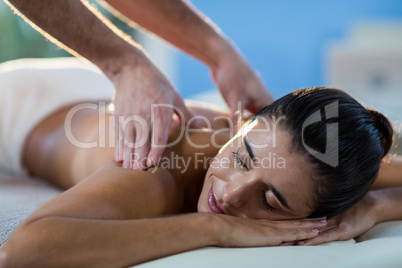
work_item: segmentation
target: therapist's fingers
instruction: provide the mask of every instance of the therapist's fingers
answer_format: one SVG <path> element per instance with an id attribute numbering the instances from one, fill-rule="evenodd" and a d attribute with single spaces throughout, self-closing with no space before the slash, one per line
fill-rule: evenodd
<path id="1" fill-rule="evenodd" d="M 116 162 L 123 163 L 124 159 L 124 146 L 125 148 L 124 139 L 124 130 L 123 125 L 124 127 L 123 121 L 124 123 L 124 117 L 122 116 L 116 116 L 115 119 L 115 131 L 117 131 L 115 134 L 115 152 Z M 121 119 L 121 123 L 119 122 Z"/>
<path id="2" fill-rule="evenodd" d="M 149 167 L 156 166 L 162 156 L 164 150 L 168 139 L 169 128 L 172 118 L 173 113 L 173 109 L 169 107 L 170 108 L 164 108 L 158 107 L 154 109 L 154 118 L 152 118 L 153 123 L 151 132 L 151 149 L 149 152 L 147 161 L 146 165 Z"/>
<path id="3" fill-rule="evenodd" d="M 192 126 L 190 127 L 198 128 L 202 127 L 202 122 L 193 115 L 187 107 L 186 107 L 184 102 L 181 97 L 177 96 L 174 102 L 174 104 L 176 108 L 174 111 L 178 116 L 183 125 L 187 125 L 187 127 Z"/>
<path id="4" fill-rule="evenodd" d="M 121 130 L 120 129 L 120 125 L 118 119 L 120 117 L 116 116 L 114 118 L 115 140 L 115 155 L 114 157 L 116 162 L 122 162 L 123 160 L 124 144 L 120 141 L 122 141 L 122 135 L 123 131 Z"/>
<path id="5" fill-rule="evenodd" d="M 135 149 L 133 159 L 133 164 L 132 168 L 135 169 L 139 169 L 143 170 L 146 169 L 147 165 L 147 159 L 150 146 L 149 130 L 149 123 L 144 120 L 142 121 L 136 122 L 135 137 Z"/>
<path id="6" fill-rule="evenodd" d="M 134 157 L 135 135 L 136 137 L 135 126 L 135 125 L 133 121 L 128 121 L 126 125 L 124 127 L 123 125 L 124 133 L 123 141 L 124 147 L 124 155 L 123 166 L 124 168 L 128 168 L 132 167 L 133 162 L 132 161 Z"/>
<path id="7" fill-rule="evenodd" d="M 242 112 L 242 104 L 240 100 L 236 98 L 234 98 L 229 105 L 230 109 L 230 116 L 232 123 L 233 131 L 236 132 L 238 131 L 242 124 L 242 116 L 241 118 Z"/>
<path id="8" fill-rule="evenodd" d="M 172 119 L 173 113 L 176 113 L 180 119 L 183 125 L 191 121 L 191 126 L 195 127 L 199 127 L 201 125 L 199 121 L 195 119 L 191 120 L 193 117 L 192 113 L 188 109 L 179 95 L 175 94 L 175 98 L 173 103 L 175 107 L 156 107 L 154 110 L 154 115 L 152 127 L 152 142 L 150 146 L 151 148 L 148 155 L 147 166 L 148 167 L 156 166 L 162 155 L 168 140 L 169 129 Z"/>

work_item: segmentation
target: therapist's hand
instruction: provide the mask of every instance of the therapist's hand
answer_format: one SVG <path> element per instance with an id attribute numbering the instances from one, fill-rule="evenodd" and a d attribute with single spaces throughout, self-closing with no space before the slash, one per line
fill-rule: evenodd
<path id="1" fill-rule="evenodd" d="M 216 68 L 211 68 L 212 75 L 223 97 L 230 109 L 232 122 L 233 122 L 235 132 L 241 125 L 241 115 L 244 108 L 254 114 L 273 102 L 274 100 L 270 93 L 267 90 L 258 76 L 242 56 L 238 53 L 234 47 L 229 46 L 220 50 L 221 52 Z"/>
<path id="2" fill-rule="evenodd" d="M 115 153 L 115 161 L 122 162 L 124 168 L 142 169 L 156 165 L 162 155 L 168 139 L 168 133 L 174 111 L 185 123 L 193 116 L 185 106 L 183 101 L 166 78 L 148 59 L 144 59 L 141 63 L 134 66 L 127 65 L 113 80 L 116 90 L 114 102 L 115 106 L 115 144 L 116 148 Z"/>
<path id="3" fill-rule="evenodd" d="M 333 241 L 345 241 L 360 236 L 368 231 L 377 223 L 377 219 L 375 207 L 375 200 L 369 191 L 362 200 L 346 211 L 340 214 L 327 219 L 328 224 L 325 228 L 321 230 L 318 236 L 298 243 L 298 245 L 316 245 Z"/>

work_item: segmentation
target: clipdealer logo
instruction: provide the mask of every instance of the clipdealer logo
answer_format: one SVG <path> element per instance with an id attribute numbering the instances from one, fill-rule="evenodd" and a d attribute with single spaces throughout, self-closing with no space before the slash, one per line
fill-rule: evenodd
<path id="1" fill-rule="evenodd" d="M 319 152 L 309 146 L 305 143 L 304 134 L 305 128 L 315 123 L 322 121 L 327 121 L 333 118 L 338 118 L 339 112 L 339 108 L 338 101 L 335 101 L 325 106 L 324 111 L 325 118 L 322 118 L 321 109 L 315 112 L 306 119 L 302 126 L 302 141 L 305 148 L 309 153 L 319 160 L 333 167 L 337 167 L 339 160 L 339 136 L 339 123 L 326 123 L 326 145 L 324 153 Z"/>

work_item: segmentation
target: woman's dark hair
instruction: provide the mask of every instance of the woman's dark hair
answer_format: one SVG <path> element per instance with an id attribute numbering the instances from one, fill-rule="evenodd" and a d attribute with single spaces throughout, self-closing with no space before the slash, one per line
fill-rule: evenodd
<path id="1" fill-rule="evenodd" d="M 316 217 L 331 216 L 344 211 L 359 201 L 369 189 L 377 176 L 382 158 L 387 154 L 392 144 L 393 134 L 392 126 L 386 117 L 379 112 L 365 108 L 349 95 L 339 89 L 319 87 L 296 90 L 266 107 L 250 120 L 285 116 L 278 125 L 282 129 L 288 131 L 292 140 L 292 150 L 306 156 L 312 165 L 312 172 L 314 183 L 314 198 L 312 206 L 314 210 L 310 217 Z"/>

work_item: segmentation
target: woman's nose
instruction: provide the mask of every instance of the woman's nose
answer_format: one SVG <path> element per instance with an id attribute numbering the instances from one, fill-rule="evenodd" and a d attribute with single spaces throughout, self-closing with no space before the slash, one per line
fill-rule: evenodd
<path id="1" fill-rule="evenodd" d="M 251 191 L 251 189 L 255 182 L 255 179 L 249 178 L 251 179 L 243 178 L 237 178 L 239 179 L 232 180 L 228 182 L 224 185 L 223 190 L 222 201 L 226 203 L 232 207 L 237 209 L 242 207 L 247 199 Z"/>

